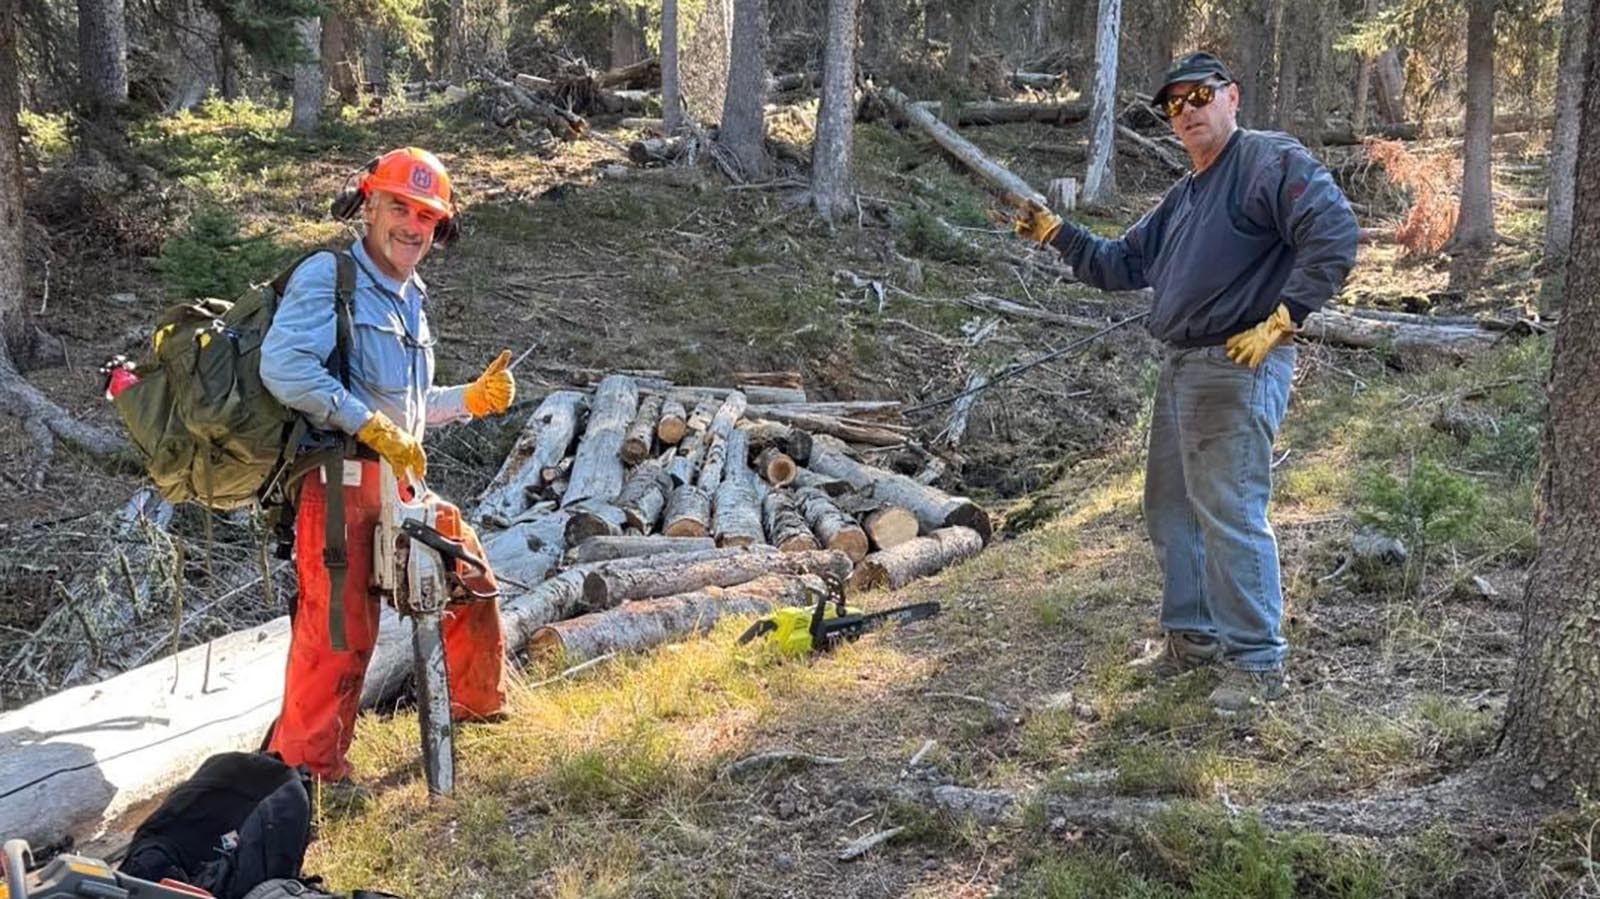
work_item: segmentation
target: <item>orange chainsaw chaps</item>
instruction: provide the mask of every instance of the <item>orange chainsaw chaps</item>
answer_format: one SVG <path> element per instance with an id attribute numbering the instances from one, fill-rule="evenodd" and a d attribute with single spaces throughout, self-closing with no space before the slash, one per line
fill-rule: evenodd
<path id="1" fill-rule="evenodd" d="M 291 765 L 305 764 L 315 776 L 333 781 L 349 775 L 347 756 L 363 683 L 378 631 L 379 601 L 372 592 L 374 535 L 380 513 L 377 462 L 362 461 L 361 485 L 345 487 L 347 572 L 343 601 L 348 652 L 333 651 L 327 628 L 331 582 L 323 560 L 325 507 L 325 489 L 316 475 L 306 477 L 298 504 L 295 532 L 295 551 L 299 590 L 293 618 L 283 704 L 268 746 Z M 444 611 L 442 627 L 454 719 L 489 717 L 499 711 L 505 696 L 504 641 L 496 602 L 488 601 L 451 605 Z M 468 525 L 460 524 L 462 539 L 481 559 L 482 547 Z"/>

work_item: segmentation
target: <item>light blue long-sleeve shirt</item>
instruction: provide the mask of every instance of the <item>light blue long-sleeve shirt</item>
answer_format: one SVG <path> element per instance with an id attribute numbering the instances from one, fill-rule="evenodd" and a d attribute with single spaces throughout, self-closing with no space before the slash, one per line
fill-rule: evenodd
<path id="1" fill-rule="evenodd" d="M 350 249 L 356 263 L 356 287 L 352 300 L 348 388 L 327 366 L 336 343 L 335 285 L 337 268 L 334 253 L 318 253 L 302 263 L 289 280 L 271 326 L 262 344 L 261 375 L 264 386 L 285 405 L 306 415 L 313 427 L 355 433 L 377 411 L 420 439 L 425 427 L 470 419 L 463 400 L 464 385 L 445 388 L 433 386 L 434 365 L 433 340 L 423 305 L 427 287 L 415 272 L 403 284 L 381 273 L 359 240 Z"/>

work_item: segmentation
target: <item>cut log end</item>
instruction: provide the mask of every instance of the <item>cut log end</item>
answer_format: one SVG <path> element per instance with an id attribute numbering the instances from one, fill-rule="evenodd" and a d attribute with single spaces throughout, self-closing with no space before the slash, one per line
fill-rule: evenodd
<path id="1" fill-rule="evenodd" d="M 887 549 L 903 544 L 917 537 L 919 532 L 918 521 L 913 513 L 901 507 L 888 506 L 869 513 L 863 523 L 863 527 L 875 548 L 880 550 Z"/>

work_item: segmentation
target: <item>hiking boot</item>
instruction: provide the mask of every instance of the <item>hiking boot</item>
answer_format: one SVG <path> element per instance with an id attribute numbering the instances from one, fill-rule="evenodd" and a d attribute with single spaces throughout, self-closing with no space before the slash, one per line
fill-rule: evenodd
<path id="1" fill-rule="evenodd" d="M 1129 666 L 1136 670 L 1147 672 L 1157 679 L 1168 679 L 1218 661 L 1221 655 L 1220 646 L 1215 639 L 1197 635 L 1173 632 L 1165 636 L 1160 650 L 1135 661 Z"/>
<path id="2" fill-rule="evenodd" d="M 1218 686 L 1214 689 L 1209 698 L 1214 710 L 1224 714 L 1236 714 L 1256 709 L 1283 696 L 1287 692 L 1282 667 L 1258 671 L 1229 668 Z"/>

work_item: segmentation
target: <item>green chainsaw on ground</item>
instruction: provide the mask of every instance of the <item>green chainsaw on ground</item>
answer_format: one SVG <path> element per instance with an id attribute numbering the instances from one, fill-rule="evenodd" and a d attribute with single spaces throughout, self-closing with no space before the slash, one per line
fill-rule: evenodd
<path id="1" fill-rule="evenodd" d="M 870 613 L 845 605 L 842 584 L 835 584 L 831 593 L 820 596 L 814 608 L 800 607 L 781 608 L 752 624 L 737 640 L 738 645 L 744 645 L 759 637 L 765 637 L 767 644 L 781 653 L 792 655 L 803 655 L 810 652 L 830 650 L 842 642 L 854 640 L 867 633 L 892 623 L 906 623 L 931 618 L 941 613 L 939 602 L 923 602 Z"/>

